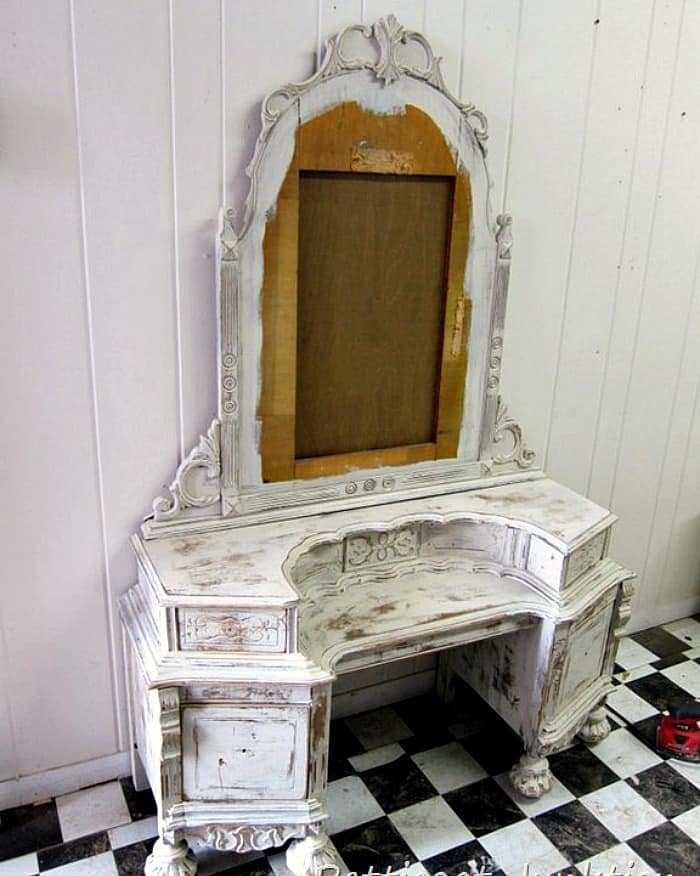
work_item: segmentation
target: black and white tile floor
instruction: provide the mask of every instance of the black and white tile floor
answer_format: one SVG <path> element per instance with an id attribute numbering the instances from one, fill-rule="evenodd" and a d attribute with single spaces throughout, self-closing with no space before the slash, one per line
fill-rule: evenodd
<path id="1" fill-rule="evenodd" d="M 349 870 L 359 873 L 407 869 L 407 875 L 492 873 L 496 876 L 599 874 L 698 876 L 700 872 L 700 766 L 665 759 L 653 749 L 657 717 L 671 699 L 700 697 L 700 614 L 687 619 L 632 635 L 622 641 L 618 657 L 617 686 L 608 702 L 614 732 L 594 748 L 578 742 L 550 759 L 555 779 L 552 792 L 533 802 L 519 796 L 508 787 L 507 771 L 520 755 L 520 743 L 490 710 L 464 689 L 458 709 L 446 709 L 434 697 L 421 697 L 333 723 L 331 738 L 329 801 L 331 839 Z M 55 876 L 124 876 L 141 873 L 156 831 L 155 807 L 150 792 L 135 792 L 129 778 L 0 813 L 0 876 L 31 876 L 49 871 Z M 200 873 L 224 873 L 239 876 L 288 876 L 282 851 L 237 858 L 201 850 Z"/>

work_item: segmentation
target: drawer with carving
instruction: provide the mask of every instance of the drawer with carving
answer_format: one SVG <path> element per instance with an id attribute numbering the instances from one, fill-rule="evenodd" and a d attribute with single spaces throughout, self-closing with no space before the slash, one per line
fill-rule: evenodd
<path id="1" fill-rule="evenodd" d="M 289 625 L 286 612 L 261 609 L 233 609 L 222 612 L 202 610 L 184 607 L 177 610 L 179 648 L 184 651 L 222 651 L 284 653 L 287 649 L 287 637 Z"/>
<path id="2" fill-rule="evenodd" d="M 189 706 L 182 709 L 183 797 L 189 800 L 218 800 L 302 799 L 306 792 L 308 737 L 308 707 L 259 707 Z"/>

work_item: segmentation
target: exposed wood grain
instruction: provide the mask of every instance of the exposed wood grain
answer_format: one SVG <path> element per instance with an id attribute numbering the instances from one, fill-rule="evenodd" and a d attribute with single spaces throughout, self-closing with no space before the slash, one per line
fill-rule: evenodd
<path id="1" fill-rule="evenodd" d="M 469 327 L 469 302 L 463 299 L 464 270 L 469 239 L 470 194 L 467 176 L 458 172 L 444 137 L 427 115 L 411 105 L 399 115 L 374 115 L 348 102 L 304 123 L 298 130 L 295 157 L 282 187 L 276 213 L 266 230 L 263 302 L 263 389 L 258 413 L 262 421 L 261 451 L 265 481 L 310 476 L 312 472 L 340 473 L 358 465 L 359 456 L 342 461 L 340 454 L 435 443 L 434 457 L 425 457 L 425 446 L 418 453 L 418 459 L 456 456 L 461 417 Z M 333 456 L 327 464 L 310 465 L 310 458 Z M 403 450 L 390 458 L 405 459 Z M 385 459 L 375 453 L 363 459 Z"/>

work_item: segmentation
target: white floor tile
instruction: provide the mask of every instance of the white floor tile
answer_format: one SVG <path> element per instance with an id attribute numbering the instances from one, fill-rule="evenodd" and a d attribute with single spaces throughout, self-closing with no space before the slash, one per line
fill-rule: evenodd
<path id="1" fill-rule="evenodd" d="M 657 671 L 655 668 L 648 664 L 644 664 L 615 674 L 615 679 L 624 683 L 628 683 L 637 679 L 645 677 Z"/>
<path id="2" fill-rule="evenodd" d="M 397 759 L 405 754 L 403 748 L 397 743 L 391 743 L 371 750 L 359 755 L 354 756 L 347 758 L 355 771 L 362 772 L 380 766 L 387 764 Z"/>
<path id="3" fill-rule="evenodd" d="M 528 864 L 530 874 L 550 874 L 567 868 L 568 862 L 540 830 L 530 820 L 524 820 L 479 838 L 479 842 L 495 860 L 507 876 L 522 876 Z"/>
<path id="4" fill-rule="evenodd" d="M 50 870 L 51 876 L 118 876 L 118 872 L 112 852 L 110 851 L 102 854 L 66 864 Z"/>
<path id="5" fill-rule="evenodd" d="M 629 637 L 625 637 L 620 641 L 615 661 L 620 666 L 626 670 L 630 670 L 636 667 L 653 662 L 658 659 L 658 656 Z"/>
<path id="6" fill-rule="evenodd" d="M 688 650 L 683 652 L 683 655 L 688 659 L 696 659 L 700 658 L 700 646 L 694 647 Z"/>
<path id="7" fill-rule="evenodd" d="M 38 858 L 36 853 L 29 854 L 0 862 L 0 876 L 36 876 L 39 872 Z"/>
<path id="8" fill-rule="evenodd" d="M 485 778 L 487 774 L 483 769 L 464 749 L 457 741 L 413 755 L 412 759 L 441 794 Z"/>
<path id="9" fill-rule="evenodd" d="M 578 864 L 577 869 L 586 876 L 598 876 L 598 874 L 608 874 L 615 873 L 625 876 L 632 873 L 636 876 L 646 876 L 656 872 L 635 852 L 625 843 L 621 843 L 590 858 Z"/>
<path id="10" fill-rule="evenodd" d="M 368 750 L 407 738 L 414 734 L 392 707 L 386 707 L 374 711 L 347 718 L 346 723 L 364 747 Z"/>
<path id="11" fill-rule="evenodd" d="M 158 832 L 157 817 L 155 816 L 144 819 L 110 829 L 108 833 L 111 848 L 116 849 L 157 836 Z"/>
<path id="12" fill-rule="evenodd" d="M 624 781 L 620 781 L 583 796 L 580 801 L 603 825 L 615 835 L 618 840 L 625 841 L 665 822 L 666 818 Z"/>
<path id="13" fill-rule="evenodd" d="M 267 855 L 267 859 L 275 875 L 276 876 L 293 876 L 292 872 L 288 867 L 286 863 L 286 853 L 282 851 Z M 329 844 L 331 851 L 334 853 L 339 871 L 337 876 L 348 876 L 350 870 L 340 856 L 331 840 Z M 335 871 L 327 870 L 325 876 L 335 876 Z"/>
<path id="14" fill-rule="evenodd" d="M 539 799 L 527 798 L 517 792 L 510 782 L 508 773 L 504 773 L 494 778 L 499 785 L 528 817 L 534 817 L 557 807 L 573 801 L 575 797 L 557 778 L 553 776 L 551 790 L 544 794 Z"/>
<path id="15" fill-rule="evenodd" d="M 654 715 L 658 714 L 658 711 L 649 703 L 633 691 L 623 686 L 618 686 L 607 696 L 607 704 L 612 710 L 620 715 L 626 720 L 631 723 L 643 720 Z"/>
<path id="16" fill-rule="evenodd" d="M 698 845 L 700 845 L 700 805 L 676 817 L 672 821 L 679 827 Z"/>
<path id="17" fill-rule="evenodd" d="M 700 647 L 700 622 L 690 617 L 663 625 L 663 629 L 687 643 L 687 647 Z"/>
<path id="18" fill-rule="evenodd" d="M 678 685 L 694 697 L 700 697 L 700 665 L 693 660 L 689 660 L 674 665 L 662 670 L 661 673 Z"/>
<path id="19" fill-rule="evenodd" d="M 463 823 L 442 797 L 437 796 L 392 813 L 389 817 L 393 824 L 418 858 L 425 859 L 472 840 L 474 836 Z"/>
<path id="20" fill-rule="evenodd" d="M 332 834 L 364 823 L 382 816 L 384 812 L 359 776 L 350 776 L 329 783 L 328 790 L 328 804 L 329 818 L 327 822 L 327 831 Z"/>
<path id="21" fill-rule="evenodd" d="M 668 760 L 668 764 L 687 779 L 698 788 L 700 788 L 700 763 L 694 763 L 684 762 L 673 758 Z"/>
<path id="22" fill-rule="evenodd" d="M 60 825 L 64 841 L 68 841 L 74 839 L 130 822 L 131 818 L 119 781 L 114 781 L 55 798 Z"/>
<path id="23" fill-rule="evenodd" d="M 621 778 L 626 778 L 660 763 L 663 760 L 624 728 L 616 729 L 604 740 L 591 747 L 596 756 L 601 760 Z"/>

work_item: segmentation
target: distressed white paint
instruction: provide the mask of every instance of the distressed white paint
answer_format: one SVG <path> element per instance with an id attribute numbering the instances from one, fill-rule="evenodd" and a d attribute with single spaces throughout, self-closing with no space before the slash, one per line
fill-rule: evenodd
<path id="1" fill-rule="evenodd" d="M 119 666 L 107 619 L 110 601 L 133 581 L 134 571 L 126 542 L 160 485 L 169 481 L 182 447 L 189 448 L 208 422 L 206 375 L 214 354 L 208 238 L 216 187 L 237 207 L 248 186 L 243 174 L 258 128 L 258 103 L 264 91 L 311 73 L 318 38 L 360 19 L 362 0 L 251 4 L 223 0 L 173 1 L 171 45 L 167 7 L 162 4 L 99 6 L 75 2 L 77 107 L 73 95 L 69 5 L 9 3 L 3 31 L 3 201 L 13 204 L 2 239 L 5 289 L 2 392 L 6 423 L 3 459 L 5 557 L 2 676 L 11 680 L 3 710 L 1 779 L 116 753 L 115 717 L 124 707 L 109 665 Z M 697 336 L 700 332 L 695 265 L 700 185 L 692 160 L 699 150 L 695 88 L 699 75 L 696 4 L 576 4 L 429 0 L 421 3 L 374 4 L 366 20 L 393 10 L 405 24 L 424 29 L 446 57 L 447 81 L 461 69 L 461 97 L 484 109 L 490 121 L 489 166 L 495 182 L 494 207 L 515 214 L 515 245 L 504 358 L 504 393 L 546 469 L 577 489 L 586 480 L 590 497 L 620 514 L 612 554 L 641 573 L 635 627 L 699 610 L 700 563 L 698 500 L 700 484 Z M 604 235 L 577 181 L 599 188 L 612 160 L 630 186 L 627 198 L 601 191 Z M 180 323 L 178 332 L 174 242 L 178 239 Z M 50 720 L 56 731 L 40 741 L 32 730 Z M 664 418 L 650 402 L 652 384 L 664 402 Z M 633 111 L 635 84 L 643 91 L 638 124 Z M 595 247 L 596 264 L 587 263 L 579 246 Z M 584 446 L 592 410 L 594 447 Z M 172 122 L 170 58 L 173 64 L 175 126 Z M 660 534 L 646 560 L 648 531 Z M 552 460 L 543 457 L 550 422 Z M 604 346 L 588 347 L 590 335 L 602 337 Z M 179 193 L 174 213 L 173 166 Z M 78 108 L 82 135 L 74 134 Z M 612 129 L 596 129 L 612 116 Z"/>

